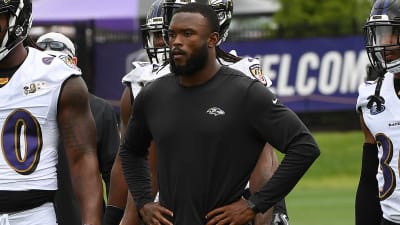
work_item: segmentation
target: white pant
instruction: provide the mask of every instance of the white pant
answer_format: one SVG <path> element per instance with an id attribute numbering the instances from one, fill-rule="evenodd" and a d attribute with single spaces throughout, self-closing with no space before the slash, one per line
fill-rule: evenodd
<path id="1" fill-rule="evenodd" d="M 56 217 L 53 203 L 47 203 L 35 208 L 23 211 L 12 213 L 4 214 L 0 214 L 0 225 L 57 225 Z"/>

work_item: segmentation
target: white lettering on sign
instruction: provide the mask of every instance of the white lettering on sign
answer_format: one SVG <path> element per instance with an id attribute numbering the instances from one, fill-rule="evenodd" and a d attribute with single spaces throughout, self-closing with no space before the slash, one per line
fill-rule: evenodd
<path id="1" fill-rule="evenodd" d="M 303 96 L 307 96 L 317 92 L 323 95 L 336 95 L 353 94 L 357 93 L 358 87 L 366 78 L 366 67 L 369 62 L 365 49 L 359 52 L 353 50 L 349 50 L 343 53 L 336 51 L 330 51 L 325 53 L 320 57 L 316 52 L 307 52 L 301 55 L 297 63 L 293 61 L 293 57 L 289 54 L 272 54 L 259 56 L 264 73 L 272 80 L 273 84 L 271 90 L 279 96 L 291 96 L 296 95 Z M 290 68 L 294 66 L 297 68 Z"/>

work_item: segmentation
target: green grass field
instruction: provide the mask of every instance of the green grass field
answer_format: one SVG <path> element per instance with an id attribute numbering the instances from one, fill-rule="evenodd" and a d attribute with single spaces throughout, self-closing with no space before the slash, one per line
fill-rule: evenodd
<path id="1" fill-rule="evenodd" d="M 347 132 L 312 132 L 321 150 L 321 155 L 302 179 L 287 197 L 286 201 L 291 225 L 350 225 L 354 224 L 354 208 L 355 194 L 358 182 L 361 165 L 362 148 L 363 138 L 361 131 L 349 131 Z"/>

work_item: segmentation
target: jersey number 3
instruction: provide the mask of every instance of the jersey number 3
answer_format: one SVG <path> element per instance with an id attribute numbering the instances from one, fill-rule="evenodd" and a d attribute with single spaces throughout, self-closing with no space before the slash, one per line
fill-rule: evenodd
<path id="1" fill-rule="evenodd" d="M 24 175 L 31 174 L 36 168 L 38 164 L 43 143 L 42 138 L 42 134 L 40 125 L 35 117 L 30 112 L 23 109 L 16 109 L 7 118 L 4 123 L 1 132 L 2 153 L 8 165 L 18 173 Z"/>
<path id="2" fill-rule="evenodd" d="M 392 142 L 389 137 L 381 133 L 379 133 L 375 136 L 378 146 L 381 147 L 382 152 L 382 156 L 380 160 L 380 168 L 382 172 L 384 180 L 384 184 L 381 190 L 379 190 L 379 196 L 380 200 L 383 200 L 389 197 L 393 192 L 396 186 L 396 177 L 392 167 L 390 167 L 390 162 L 392 161 L 393 153 L 393 146 Z"/>

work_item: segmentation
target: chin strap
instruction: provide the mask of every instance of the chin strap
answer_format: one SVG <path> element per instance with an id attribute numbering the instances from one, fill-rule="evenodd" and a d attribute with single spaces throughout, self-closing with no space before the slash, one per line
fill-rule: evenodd
<path id="1" fill-rule="evenodd" d="M 382 106 L 385 102 L 384 98 L 381 95 L 380 97 L 380 92 L 382 84 L 384 78 L 383 77 L 379 77 L 377 83 L 374 95 L 370 95 L 367 99 L 370 101 L 367 104 L 367 108 L 370 109 L 373 105 L 375 102 L 377 106 L 377 110 L 380 111 Z"/>
<path id="2" fill-rule="evenodd" d="M 380 92 L 383 80 L 384 80 L 384 75 L 386 72 L 386 70 L 381 68 L 377 71 L 378 76 L 377 80 L 377 84 L 375 90 L 374 95 L 369 96 L 367 99 L 369 100 L 367 104 L 367 108 L 370 109 L 371 109 L 374 103 L 376 103 L 377 109 L 379 112 L 382 108 L 382 104 L 386 103 L 385 102 L 384 98 L 381 96 L 380 97 Z"/>

